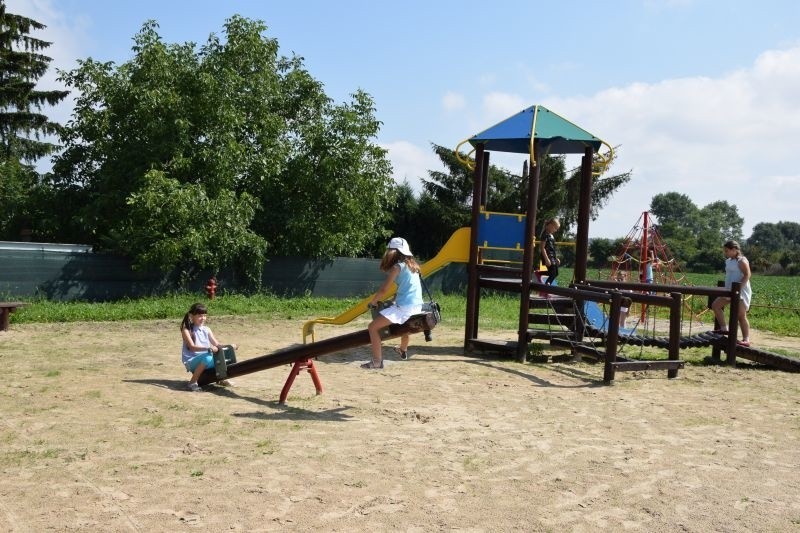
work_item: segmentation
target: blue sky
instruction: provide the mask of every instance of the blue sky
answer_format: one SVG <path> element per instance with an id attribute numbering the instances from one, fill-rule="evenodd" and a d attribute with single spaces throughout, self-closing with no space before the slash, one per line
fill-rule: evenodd
<path id="1" fill-rule="evenodd" d="M 757 3 L 738 0 L 641 0 L 546 2 L 531 0 L 461 1 L 268 0 L 5 0 L 10 11 L 30 16 L 49 26 L 35 36 L 55 43 L 48 51 L 56 68 L 71 69 L 79 57 L 121 63 L 131 58 L 132 38 L 146 20 L 157 19 L 164 41 L 204 43 L 211 33 L 221 34 L 224 20 L 235 14 L 264 21 L 285 55 L 297 54 L 334 100 L 341 103 L 358 87 L 373 95 L 383 126 L 377 142 L 388 149 L 397 181 L 408 180 L 416 190 L 429 169 L 442 169 L 429 147 L 434 143 L 454 148 L 461 141 L 532 104 L 544 105 L 620 149 L 612 173 L 633 170 L 633 178 L 601 212 L 589 231 L 592 238 L 625 236 L 656 194 L 674 191 L 686 194 L 700 207 L 720 199 L 736 205 L 744 220 L 745 238 L 757 222 L 800 221 L 800 158 L 795 156 L 800 140 L 800 1 L 778 0 Z M 520 170 L 524 155 L 492 158 L 512 170 Z M 63 123 L 69 118 L 70 105 L 64 104 L 49 114 Z M 41 85 L 56 86 L 55 73 L 49 73 Z"/>

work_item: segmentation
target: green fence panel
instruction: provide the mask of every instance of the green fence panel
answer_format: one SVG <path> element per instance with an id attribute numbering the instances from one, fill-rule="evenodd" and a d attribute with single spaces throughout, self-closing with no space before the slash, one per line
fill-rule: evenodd
<path id="1" fill-rule="evenodd" d="M 0 246 L 0 299 L 12 299 L 41 297 L 57 301 L 110 301 L 125 298 L 134 298 L 182 290 L 202 293 L 211 272 L 202 273 L 181 288 L 176 281 L 178 276 L 165 276 L 157 273 L 134 271 L 128 259 L 98 253 L 28 249 L 7 249 Z M 312 260 L 305 258 L 271 258 L 264 266 L 262 279 L 263 289 L 274 294 L 287 296 L 308 295 L 322 297 L 362 297 L 376 291 L 386 276 L 379 269 L 379 259 L 338 258 L 329 260 Z M 427 280 L 430 290 L 442 292 L 463 292 L 466 282 L 466 265 L 456 264 L 441 270 Z M 226 291 L 237 292 L 245 288 L 232 273 L 222 272 L 217 276 L 218 293 Z"/>

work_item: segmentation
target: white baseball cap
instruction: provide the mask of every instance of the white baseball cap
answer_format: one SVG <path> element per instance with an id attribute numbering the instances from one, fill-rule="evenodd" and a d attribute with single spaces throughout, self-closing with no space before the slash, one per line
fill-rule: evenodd
<path id="1" fill-rule="evenodd" d="M 386 248 L 395 249 L 405 256 L 413 256 L 407 241 L 405 239 L 398 237 L 393 237 L 388 244 Z"/>

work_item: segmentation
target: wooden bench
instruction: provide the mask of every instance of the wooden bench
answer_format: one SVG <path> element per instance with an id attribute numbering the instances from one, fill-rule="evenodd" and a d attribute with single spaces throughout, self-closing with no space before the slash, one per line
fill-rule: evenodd
<path id="1" fill-rule="evenodd" d="M 0 331 L 7 331 L 9 324 L 9 317 L 10 313 L 14 312 L 18 308 L 28 305 L 24 302 L 0 302 Z"/>

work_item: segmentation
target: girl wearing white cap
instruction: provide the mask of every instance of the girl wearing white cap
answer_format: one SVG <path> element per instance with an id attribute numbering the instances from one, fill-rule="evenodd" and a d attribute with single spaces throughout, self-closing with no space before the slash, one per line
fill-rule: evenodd
<path id="1" fill-rule="evenodd" d="M 397 289 L 393 305 L 380 311 L 379 315 L 371 321 L 368 327 L 372 352 L 372 360 L 360 366 L 365 369 L 382 369 L 383 365 L 380 330 L 392 324 L 400 324 L 405 322 L 412 316 L 421 312 L 423 301 L 420 277 L 420 267 L 414 259 L 407 241 L 402 238 L 396 237 L 391 239 L 380 264 L 380 269 L 388 274 L 386 279 L 370 301 L 369 306 L 376 306 L 383 295 L 387 293 L 392 283 L 396 283 Z M 406 359 L 409 340 L 409 335 L 403 335 L 400 340 L 399 352 L 401 359 Z"/>

